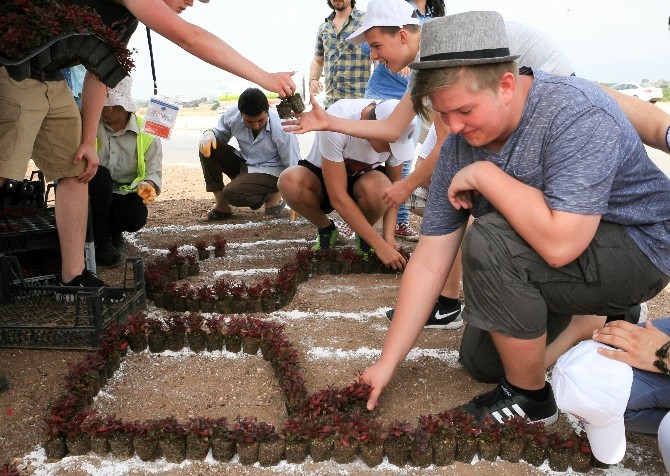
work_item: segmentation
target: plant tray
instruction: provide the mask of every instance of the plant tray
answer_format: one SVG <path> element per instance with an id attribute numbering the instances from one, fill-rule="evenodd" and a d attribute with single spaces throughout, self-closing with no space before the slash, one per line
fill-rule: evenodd
<path id="1" fill-rule="evenodd" d="M 107 288 L 67 288 L 67 294 L 63 294 L 64 287 L 58 285 L 55 275 L 44 276 L 32 278 L 22 278 L 17 257 L 0 255 L 0 347 L 70 349 L 91 349 L 99 347 L 99 337 L 111 324 L 125 322 L 128 314 L 146 307 L 146 299 L 142 258 L 127 259 L 123 288 L 125 295 L 123 299 L 116 301 L 109 300 Z"/>
<path id="2" fill-rule="evenodd" d="M 12 253 L 44 249 L 57 249 L 59 245 L 55 219 L 55 208 L 11 207 L 0 211 L 0 253 Z"/>

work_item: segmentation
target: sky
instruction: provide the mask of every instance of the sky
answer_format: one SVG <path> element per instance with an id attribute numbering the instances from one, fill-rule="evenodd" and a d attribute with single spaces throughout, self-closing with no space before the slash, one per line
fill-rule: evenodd
<path id="1" fill-rule="evenodd" d="M 670 32 L 668 26 L 670 3 L 666 0 L 648 0 L 641 3 L 625 0 L 446 0 L 447 14 L 473 10 L 498 10 L 505 19 L 522 22 L 544 31 L 560 46 L 571 60 L 578 75 L 596 81 L 609 83 L 628 81 L 670 79 Z M 317 27 L 330 12 L 326 0 L 212 0 L 207 5 L 197 1 L 182 14 L 183 18 L 202 27 L 220 37 L 248 58 L 268 71 L 297 71 L 294 79 L 297 83 L 307 76 L 313 56 Z M 154 32 L 152 38 L 159 95 L 212 96 L 226 89 L 239 92 L 250 84 L 191 55 Z M 136 99 L 148 99 L 154 92 L 145 29 L 141 24 L 130 42 L 130 47 L 136 49 L 133 94 Z M 364 11 L 369 0 L 357 0 L 356 7 Z"/>

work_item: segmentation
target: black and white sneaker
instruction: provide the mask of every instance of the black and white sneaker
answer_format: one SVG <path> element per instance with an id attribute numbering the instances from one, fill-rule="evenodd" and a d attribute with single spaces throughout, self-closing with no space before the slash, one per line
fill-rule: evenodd
<path id="1" fill-rule="evenodd" d="M 461 316 L 461 312 L 463 307 L 460 300 L 455 308 L 448 308 L 437 301 L 424 328 L 453 330 L 462 327 L 464 323 Z M 386 316 L 391 322 L 394 314 L 394 308 L 386 312 Z"/>
<path id="2" fill-rule="evenodd" d="M 80 287 L 87 288 L 105 288 L 106 296 L 112 301 L 118 301 L 123 299 L 125 295 L 123 289 L 109 287 L 93 273 L 87 269 L 84 269 L 82 273 L 70 281 L 66 283 L 59 281 L 59 285 L 65 288 L 76 288 Z M 76 293 L 76 289 L 69 292 L 65 289 L 61 292 L 56 292 L 56 299 L 60 301 L 70 302 L 74 301 Z"/>
<path id="3" fill-rule="evenodd" d="M 517 416 L 528 419 L 530 423 L 541 422 L 548 426 L 554 424 L 558 418 L 558 410 L 551 387 L 549 383 L 548 396 L 544 401 L 536 401 L 522 394 L 517 393 L 508 386 L 507 381 L 503 378 L 497 387 L 491 391 L 475 397 L 472 401 L 457 408 L 473 415 L 477 421 L 481 421 L 488 413 L 499 423 L 504 423 L 507 419 Z"/>

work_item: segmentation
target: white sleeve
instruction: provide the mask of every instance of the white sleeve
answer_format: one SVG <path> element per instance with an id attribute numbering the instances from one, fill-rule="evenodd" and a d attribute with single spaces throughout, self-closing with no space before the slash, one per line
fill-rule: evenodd
<path id="1" fill-rule="evenodd" d="M 420 149 L 418 153 L 418 157 L 425 159 L 432 151 L 436 145 L 437 139 L 435 124 L 433 123 L 430 128 L 424 141 L 422 144 Z"/>
<path id="2" fill-rule="evenodd" d="M 344 149 L 349 136 L 336 132 L 324 131 L 320 131 L 316 133 L 320 135 L 320 152 L 322 157 L 333 162 L 343 162 L 344 158 Z"/>

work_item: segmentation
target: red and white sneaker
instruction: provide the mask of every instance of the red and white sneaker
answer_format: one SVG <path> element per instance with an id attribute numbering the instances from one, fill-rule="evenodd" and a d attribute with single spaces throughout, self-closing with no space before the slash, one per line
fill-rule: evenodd
<path id="1" fill-rule="evenodd" d="M 395 227 L 394 235 L 399 237 L 405 239 L 409 241 L 419 241 L 419 233 L 414 230 L 409 223 L 397 223 Z"/>
<path id="2" fill-rule="evenodd" d="M 339 235 L 342 240 L 348 240 L 353 239 L 354 235 L 354 231 L 350 228 L 348 224 L 342 220 L 333 220 L 336 225 L 338 229 Z"/>

